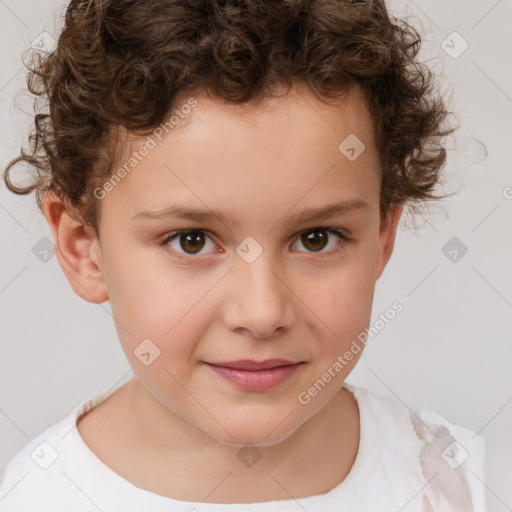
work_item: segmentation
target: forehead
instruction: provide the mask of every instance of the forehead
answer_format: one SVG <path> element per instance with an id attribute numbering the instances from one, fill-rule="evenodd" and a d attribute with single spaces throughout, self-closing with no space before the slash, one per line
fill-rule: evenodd
<path id="1" fill-rule="evenodd" d="M 266 99 L 254 105 L 238 105 L 200 95 L 182 100 L 184 104 L 195 105 L 187 109 L 176 105 L 166 120 L 168 124 L 148 137 L 131 139 L 131 143 L 125 145 L 118 168 L 130 169 L 106 196 L 102 209 L 119 209 L 121 204 L 126 215 L 135 216 L 143 210 L 165 208 L 175 203 L 186 203 L 199 208 L 232 210 L 233 215 L 242 214 L 261 219 L 277 208 L 281 213 L 294 208 L 317 206 L 322 203 L 342 200 L 362 199 L 369 203 L 377 201 L 380 190 L 380 164 L 373 137 L 373 128 L 363 92 L 355 85 L 333 105 L 322 102 L 305 86 L 294 86 L 286 96 Z"/>

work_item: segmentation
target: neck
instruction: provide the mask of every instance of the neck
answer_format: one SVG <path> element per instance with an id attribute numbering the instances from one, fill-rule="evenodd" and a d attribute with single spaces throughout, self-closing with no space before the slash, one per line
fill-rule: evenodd
<path id="1" fill-rule="evenodd" d="M 359 441 L 359 413 L 355 396 L 345 388 L 341 388 L 325 406 L 283 441 L 275 445 L 250 448 L 225 444 L 215 439 L 163 405 L 135 378 L 125 387 L 121 407 L 124 443 L 129 443 L 132 465 L 124 468 L 125 477 L 139 487 L 179 500 L 219 503 L 246 503 L 297 498 L 326 493 L 345 479 L 356 457 Z"/>

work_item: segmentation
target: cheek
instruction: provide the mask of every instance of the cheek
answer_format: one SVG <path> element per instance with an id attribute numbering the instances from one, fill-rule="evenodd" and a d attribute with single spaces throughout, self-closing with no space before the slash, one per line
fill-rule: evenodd
<path id="1" fill-rule="evenodd" d="M 122 254 L 116 253 L 108 260 L 107 285 L 109 297 L 116 320 L 123 321 L 128 331 L 141 333 L 145 330 L 159 336 L 166 332 L 181 318 L 186 314 L 187 308 L 199 291 L 192 280 L 185 273 L 177 271 L 170 264 L 166 264 L 164 255 L 156 248 L 147 248 L 133 247 Z"/>
<path id="2" fill-rule="evenodd" d="M 314 361 L 304 378 L 304 383 L 298 398 L 301 404 L 310 403 L 315 406 L 326 402 L 339 388 L 356 365 L 365 347 L 364 340 L 371 316 L 374 286 L 364 265 L 347 267 L 332 275 L 322 286 L 317 286 L 314 293 L 309 294 L 307 303 L 312 311 L 309 317 L 312 327 L 308 331 L 315 337 L 314 350 Z"/>
<path id="3" fill-rule="evenodd" d="M 115 291 L 110 297 L 116 327 L 124 352 L 134 368 L 140 368 L 141 374 L 147 373 L 144 363 L 149 359 L 154 359 L 150 366 L 153 374 L 157 376 L 167 369 L 173 374 L 183 372 L 188 367 L 184 363 L 192 358 L 197 345 L 211 321 L 211 306 L 206 296 L 208 291 L 212 286 L 211 279 L 191 279 L 190 273 L 176 271 L 167 266 L 146 264 L 135 267 L 125 267 L 117 265 L 111 279 Z M 149 352 L 150 356 L 139 357 Z"/>
<path id="4" fill-rule="evenodd" d="M 371 319 L 371 315 L 375 283 L 372 278 L 371 259 L 360 257 L 339 267 L 338 271 L 330 273 L 324 280 L 319 279 L 309 283 L 309 294 L 306 289 L 301 290 L 302 296 L 308 297 L 306 302 L 312 314 L 308 314 L 311 327 L 307 332 L 311 332 L 316 338 L 315 349 L 316 364 L 311 367 L 310 381 L 314 382 L 330 369 L 335 376 L 332 380 L 331 389 L 333 389 L 346 378 L 359 359 L 364 349 L 364 338 Z M 331 377 L 326 374 L 326 378 L 330 381 Z M 339 362 L 340 355 L 343 359 Z"/>
<path id="5" fill-rule="evenodd" d="M 345 337 L 352 326 L 361 326 L 366 327 L 370 319 L 374 293 L 375 282 L 372 278 L 370 266 L 361 261 L 358 265 L 341 265 L 338 271 L 332 272 L 325 276 L 310 282 L 303 289 L 301 293 L 303 297 L 307 297 L 306 303 L 314 316 L 323 321 L 328 333 L 338 337 Z"/>

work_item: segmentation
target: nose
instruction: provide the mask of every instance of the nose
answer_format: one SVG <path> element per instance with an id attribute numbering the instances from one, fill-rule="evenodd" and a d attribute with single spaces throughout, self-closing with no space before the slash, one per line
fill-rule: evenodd
<path id="1" fill-rule="evenodd" d="M 264 251 L 262 255 L 250 264 L 241 258 L 235 261 L 234 267 L 225 280 L 225 291 L 222 310 L 223 322 L 233 332 L 242 333 L 248 330 L 254 338 L 272 338 L 289 329 L 295 320 L 294 304 L 296 300 L 291 288 L 291 284 L 286 282 L 286 278 L 274 262 L 267 258 Z"/>

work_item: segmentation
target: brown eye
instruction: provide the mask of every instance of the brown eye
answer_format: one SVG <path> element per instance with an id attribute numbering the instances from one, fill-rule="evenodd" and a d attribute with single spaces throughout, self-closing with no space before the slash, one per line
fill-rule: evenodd
<path id="1" fill-rule="evenodd" d="M 216 245 L 204 231 L 198 230 L 193 231 L 178 231 L 168 236 L 162 243 L 162 245 L 167 245 L 179 256 L 195 255 L 201 252 L 208 242 L 211 244 L 213 249 L 215 249 Z M 179 241 L 179 244 L 175 243 Z"/>
<path id="2" fill-rule="evenodd" d="M 314 228 L 306 231 L 301 234 L 295 243 L 300 242 L 306 248 L 306 252 L 318 252 L 323 253 L 336 252 L 337 248 L 343 248 L 348 239 L 341 231 L 331 228 Z M 341 242 L 336 243 L 336 238 L 341 239 Z M 328 250 L 324 250 L 327 246 Z"/>
<path id="3" fill-rule="evenodd" d="M 312 251 L 319 251 L 323 249 L 327 244 L 328 239 L 324 231 L 320 230 L 316 230 L 314 231 L 310 231 L 305 233 L 301 235 L 301 239 L 305 247 Z"/>
<path id="4" fill-rule="evenodd" d="M 205 243 L 205 238 L 204 233 L 198 231 L 193 232 L 181 234 L 179 239 L 180 241 L 180 246 L 184 251 L 188 253 L 195 254 L 201 250 Z"/>

